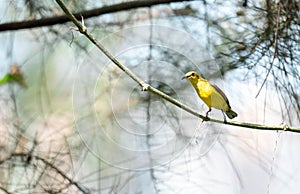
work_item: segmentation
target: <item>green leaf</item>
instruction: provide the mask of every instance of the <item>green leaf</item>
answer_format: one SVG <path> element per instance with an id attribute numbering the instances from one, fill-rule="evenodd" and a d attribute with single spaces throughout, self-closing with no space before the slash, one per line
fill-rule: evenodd
<path id="1" fill-rule="evenodd" d="M 5 76 L 0 79 L 0 85 L 2 85 L 11 81 L 11 75 L 10 74 L 6 74 Z"/>

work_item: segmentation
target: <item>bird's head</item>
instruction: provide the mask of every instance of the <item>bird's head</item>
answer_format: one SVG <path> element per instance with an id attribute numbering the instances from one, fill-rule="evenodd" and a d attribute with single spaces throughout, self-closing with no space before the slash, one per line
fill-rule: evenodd
<path id="1" fill-rule="evenodd" d="M 186 73 L 184 77 L 181 78 L 183 79 L 187 79 L 191 82 L 193 82 L 198 81 L 199 77 L 200 79 L 201 77 L 198 73 L 194 71 L 189 71 L 191 72 Z"/>

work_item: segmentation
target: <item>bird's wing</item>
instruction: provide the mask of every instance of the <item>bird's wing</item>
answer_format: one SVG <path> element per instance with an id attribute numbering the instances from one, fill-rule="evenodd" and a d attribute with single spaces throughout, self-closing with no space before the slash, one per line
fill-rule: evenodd
<path id="1" fill-rule="evenodd" d="M 230 108 L 231 108 L 229 102 L 229 101 L 225 94 L 217 85 L 213 84 L 211 84 L 214 89 L 223 97 L 229 107 Z"/>

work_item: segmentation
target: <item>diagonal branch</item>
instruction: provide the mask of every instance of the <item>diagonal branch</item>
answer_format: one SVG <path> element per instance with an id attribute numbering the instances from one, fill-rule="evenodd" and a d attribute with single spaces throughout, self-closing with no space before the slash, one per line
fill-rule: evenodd
<path id="1" fill-rule="evenodd" d="M 7 194 L 10 194 L 10 192 L 4 188 L 5 187 L 0 186 L 0 190 Z"/>
<path id="2" fill-rule="evenodd" d="M 233 121 L 224 123 L 225 121 L 211 118 L 207 118 L 195 110 L 175 99 L 171 97 L 157 89 L 144 82 L 141 78 L 136 75 L 128 68 L 117 60 L 103 45 L 96 40 L 83 24 L 82 20 L 82 24 L 78 21 L 74 15 L 69 11 L 61 0 L 56 0 L 65 13 L 70 19 L 77 27 L 80 33 L 84 34 L 94 45 L 98 48 L 116 65 L 138 84 L 141 86 L 143 91 L 147 91 L 152 93 L 168 101 L 178 107 L 206 121 L 209 121 L 217 123 L 222 123 L 229 125 L 255 129 L 266 130 L 281 130 L 295 132 L 300 133 L 300 128 L 290 127 L 286 125 L 276 126 L 268 126 L 254 123 L 236 122 Z"/>
<path id="3" fill-rule="evenodd" d="M 111 5 L 85 11 L 79 12 L 74 14 L 75 18 L 79 19 L 82 15 L 85 19 L 105 14 L 118 12 L 120 11 L 124 11 L 137 8 L 148 7 L 161 4 L 166 4 L 174 2 L 191 1 L 193 0 L 137 0 L 135 1 L 124 2 L 120 3 Z M 8 23 L 0 24 L 0 32 L 3 31 L 17 30 L 24 29 L 41 27 L 46 26 L 50 26 L 58 24 L 62 24 L 68 22 L 69 22 L 69 18 L 65 15 L 60 15 L 62 16 L 57 16 L 53 17 L 34 20 L 23 21 L 17 22 L 12 22 Z"/>

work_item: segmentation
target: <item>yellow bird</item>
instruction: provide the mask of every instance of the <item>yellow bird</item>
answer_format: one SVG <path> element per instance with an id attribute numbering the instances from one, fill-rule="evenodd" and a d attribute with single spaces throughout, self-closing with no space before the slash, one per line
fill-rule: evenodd
<path id="1" fill-rule="evenodd" d="M 208 113 L 210 112 L 212 107 L 218 109 L 222 111 L 224 117 L 224 121 L 226 122 L 226 118 L 225 114 L 231 119 L 237 117 L 237 113 L 232 110 L 231 109 L 229 102 L 226 96 L 222 90 L 218 87 L 215 85 L 210 83 L 202 77 L 196 72 L 195 71 L 191 71 L 187 73 L 186 73 L 184 77 L 181 79 L 188 79 L 195 89 L 198 95 L 204 102 L 208 107 L 209 109 L 206 113 L 206 117 L 208 117 Z"/>

